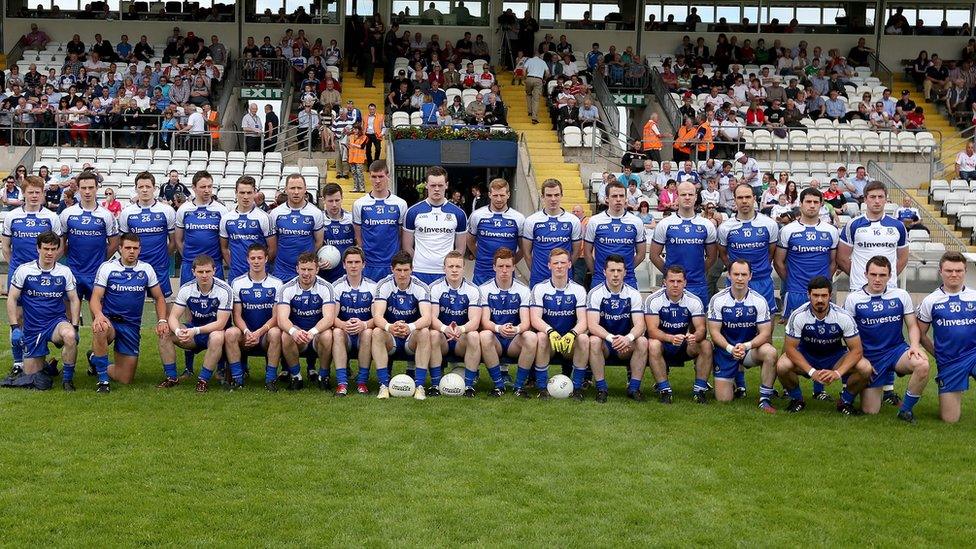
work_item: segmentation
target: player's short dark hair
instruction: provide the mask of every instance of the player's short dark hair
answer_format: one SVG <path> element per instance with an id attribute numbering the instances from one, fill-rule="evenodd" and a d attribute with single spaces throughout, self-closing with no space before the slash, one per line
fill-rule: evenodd
<path id="1" fill-rule="evenodd" d="M 939 263 L 940 269 L 944 263 L 961 263 L 965 264 L 966 260 L 964 256 L 959 252 L 955 251 L 947 251 L 941 256 Z"/>
<path id="2" fill-rule="evenodd" d="M 831 280 L 826 277 L 822 276 L 816 276 L 809 281 L 807 285 L 807 290 L 808 294 L 813 291 L 819 289 L 826 289 L 832 294 L 833 286 Z"/>
<path id="3" fill-rule="evenodd" d="M 753 272 L 752 271 L 751 264 L 747 261 L 743 259 L 738 259 L 736 260 L 731 262 L 729 266 L 729 272 L 731 272 L 731 270 L 732 266 L 737 264 L 741 265 L 745 265 L 747 268 L 749 273 Z"/>
<path id="4" fill-rule="evenodd" d="M 427 168 L 425 176 L 425 180 L 431 177 L 438 177 L 443 176 L 447 181 L 447 170 L 440 166 L 431 166 Z"/>
<path id="5" fill-rule="evenodd" d="M 82 180 L 91 180 L 95 182 L 96 187 L 99 185 L 98 178 L 95 173 L 91 171 L 85 170 L 76 177 L 76 181 L 79 187 Z"/>
<path id="6" fill-rule="evenodd" d="M 738 193 L 740 189 L 744 189 L 749 191 L 750 194 L 754 199 L 756 195 L 755 189 L 748 184 L 742 185 L 741 184 L 736 186 L 733 192 L 733 198 L 737 192 Z"/>
<path id="7" fill-rule="evenodd" d="M 609 196 L 610 189 L 618 188 L 626 192 L 626 188 L 623 184 L 616 180 L 611 182 L 607 183 L 605 190 L 605 196 Z"/>
<path id="8" fill-rule="evenodd" d="M 807 196 L 815 196 L 822 204 L 823 200 L 823 194 L 817 189 L 811 188 L 810 187 L 803 189 L 800 193 L 799 198 L 799 202 L 802 203 Z"/>
<path id="9" fill-rule="evenodd" d="M 317 253 L 313 252 L 303 252 L 298 256 L 296 264 L 299 265 L 303 263 L 318 263 Z"/>
<path id="10" fill-rule="evenodd" d="M 204 179 L 209 179 L 213 182 L 213 177 L 207 170 L 201 170 L 196 172 L 193 176 L 191 182 L 192 180 L 191 186 L 195 187 L 198 182 Z"/>
<path id="11" fill-rule="evenodd" d="M 885 268 L 890 274 L 892 269 L 890 260 L 886 256 L 877 255 L 870 258 L 867 262 L 865 268 L 865 274 L 868 270 L 872 265 Z"/>
<path id="12" fill-rule="evenodd" d="M 60 237 L 52 231 L 46 231 L 39 234 L 36 238 L 36 245 L 39 250 L 44 244 L 52 244 L 60 248 L 61 241 Z"/>
<path id="13" fill-rule="evenodd" d="M 198 267 L 209 266 L 215 268 L 215 263 L 212 257 L 206 254 L 200 254 L 193 259 L 192 266 L 192 270 L 196 270 Z"/>
<path id="14" fill-rule="evenodd" d="M 563 189 L 561 182 L 557 179 L 552 178 L 548 178 L 543 182 L 542 187 L 543 191 L 548 188 L 558 188 L 562 195 Z"/>
<path id="15" fill-rule="evenodd" d="M 248 255 L 254 251 L 259 251 L 263 252 L 267 256 L 269 253 L 269 248 L 264 244 L 259 242 L 255 242 L 248 246 L 246 255 Z"/>
<path id="16" fill-rule="evenodd" d="M 323 187 L 322 192 L 322 196 L 329 196 L 333 195 L 337 193 L 342 194 L 343 190 L 341 186 L 335 183 L 328 183 Z"/>
<path id="17" fill-rule="evenodd" d="M 503 246 L 498 248 L 493 255 L 493 264 L 500 259 L 514 259 L 514 254 L 511 249 Z"/>
<path id="18" fill-rule="evenodd" d="M 245 175 L 240 177 L 239 177 L 235 183 L 235 191 L 239 190 L 241 185 L 249 185 L 256 190 L 257 184 L 255 178 L 251 176 Z"/>
<path id="19" fill-rule="evenodd" d="M 685 268 L 681 265 L 677 264 L 673 264 L 666 269 L 664 274 L 666 279 L 668 274 L 679 274 L 686 278 L 687 277 Z"/>
<path id="20" fill-rule="evenodd" d="M 393 255 L 391 259 L 391 268 L 394 268 L 398 265 L 406 264 L 412 266 L 412 257 L 409 252 L 402 250 Z"/>
<path id="21" fill-rule="evenodd" d="M 134 180 L 134 184 L 136 184 L 141 180 L 149 180 L 154 187 L 156 182 L 155 180 L 155 176 L 151 173 L 147 171 L 142 171 L 135 176 Z"/>
<path id="22" fill-rule="evenodd" d="M 368 171 L 372 173 L 377 173 L 381 172 L 385 173 L 389 173 L 389 169 L 386 160 L 382 159 L 377 159 L 372 162 L 369 166 Z"/>
<path id="23" fill-rule="evenodd" d="M 361 247 L 357 246 L 350 246 L 346 248 L 342 255 L 343 263 L 347 257 L 351 255 L 359 255 L 362 260 L 365 261 L 365 256 L 363 251 Z"/>
<path id="24" fill-rule="evenodd" d="M 888 192 L 887 187 L 883 182 L 875 180 L 870 182 L 866 184 L 863 191 L 863 195 L 866 197 L 871 191 L 881 190 L 887 198 Z"/>
<path id="25" fill-rule="evenodd" d="M 287 176 L 285 182 L 286 188 L 290 181 L 295 180 L 301 180 L 303 184 L 307 184 L 304 177 L 299 173 L 292 173 Z"/>
<path id="26" fill-rule="evenodd" d="M 626 267 L 626 260 L 622 255 L 618 254 L 611 254 L 606 257 L 604 264 L 604 268 L 608 267 L 611 262 L 624 264 Z"/>
<path id="27" fill-rule="evenodd" d="M 138 233 L 132 232 L 125 232 L 120 235 L 120 242 L 124 242 L 129 241 L 139 243 L 141 244 L 141 239 Z"/>

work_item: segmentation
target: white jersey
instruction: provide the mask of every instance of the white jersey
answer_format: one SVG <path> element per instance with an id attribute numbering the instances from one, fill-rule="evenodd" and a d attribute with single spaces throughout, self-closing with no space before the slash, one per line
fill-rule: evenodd
<path id="1" fill-rule="evenodd" d="M 414 249 L 413 268 L 417 273 L 428 274 L 443 273 L 443 261 L 448 252 L 455 249 L 456 236 L 467 231 L 467 218 L 463 211 L 457 206 L 450 202 L 439 205 L 433 205 L 427 199 L 410 207 L 407 211 L 404 222 L 404 230 L 414 235 Z"/>
<path id="2" fill-rule="evenodd" d="M 890 278 L 888 285 L 893 288 L 898 284 L 897 275 L 894 271 L 896 267 L 898 250 L 908 247 L 907 232 L 904 223 L 884 214 L 879 220 L 871 220 L 862 215 L 847 223 L 840 235 L 840 240 L 852 248 L 850 272 L 850 289 L 855 290 L 864 286 L 867 282 L 865 275 L 867 262 L 873 257 L 879 255 L 886 257 L 891 264 L 894 276 Z"/>

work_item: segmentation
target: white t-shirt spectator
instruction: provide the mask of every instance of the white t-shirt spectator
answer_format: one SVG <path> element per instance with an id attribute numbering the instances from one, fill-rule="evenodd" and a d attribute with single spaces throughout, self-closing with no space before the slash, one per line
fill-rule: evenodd
<path id="1" fill-rule="evenodd" d="M 967 172 L 976 171 L 976 152 L 972 155 L 967 155 L 965 149 L 957 155 L 956 161 L 959 171 Z"/>
<path id="2" fill-rule="evenodd" d="M 198 109 L 188 116 L 187 121 L 189 128 L 188 132 L 192 135 L 204 134 L 206 130 L 205 120 L 201 112 Z"/>

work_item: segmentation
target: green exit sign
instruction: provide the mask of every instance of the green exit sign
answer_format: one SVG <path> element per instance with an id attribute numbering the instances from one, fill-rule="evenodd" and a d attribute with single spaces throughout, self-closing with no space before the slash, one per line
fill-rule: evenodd
<path id="1" fill-rule="evenodd" d="M 275 100 L 281 100 L 283 97 L 283 90 L 275 88 L 242 88 L 240 91 L 240 95 L 241 99 L 252 99 Z"/>

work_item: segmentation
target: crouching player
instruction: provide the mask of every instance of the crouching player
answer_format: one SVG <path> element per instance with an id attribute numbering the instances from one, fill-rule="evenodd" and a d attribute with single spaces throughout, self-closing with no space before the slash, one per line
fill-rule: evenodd
<path id="1" fill-rule="evenodd" d="M 92 349 L 88 354 L 89 369 L 98 377 L 97 392 L 110 392 L 110 378 L 125 384 L 131 383 L 137 367 L 140 348 L 140 333 L 145 297 L 148 293 L 153 299 L 158 320 L 156 330 L 161 355 L 173 356 L 174 351 L 170 337 L 166 301 L 152 265 L 138 259 L 141 251 L 140 237 L 133 233 L 125 233 L 120 238 L 119 258 L 104 262 L 97 271 L 90 300 L 90 308 L 92 315 Z M 110 364 L 108 358 L 108 346 L 114 342 L 115 349 L 114 364 Z"/>
<path id="2" fill-rule="evenodd" d="M 766 300 L 761 294 L 749 288 L 751 268 L 748 262 L 740 259 L 730 263 L 728 274 L 731 285 L 711 298 L 708 309 L 708 328 L 714 348 L 714 371 L 716 400 L 724 402 L 734 400 L 734 378 L 741 367 L 749 368 L 761 364 L 760 409 L 768 413 L 776 413 L 771 403 L 776 375 L 776 351 L 771 343 L 772 329 L 770 314 Z"/>
<path id="3" fill-rule="evenodd" d="M 397 359 L 408 360 L 413 357 L 417 367 L 426 367 L 429 361 L 430 349 L 429 327 L 432 318 L 428 287 L 412 274 L 412 260 L 409 253 L 400 250 L 391 260 L 392 274 L 379 283 L 373 306 L 372 314 L 375 325 L 372 340 L 372 355 L 380 385 L 377 398 L 382 399 L 389 398 L 390 364 Z"/>
<path id="4" fill-rule="evenodd" d="M 192 274 L 194 278 L 181 286 L 169 315 L 170 336 L 173 343 L 183 349 L 193 351 L 205 351 L 203 367 L 198 378 L 196 389 L 199 393 L 206 392 L 215 369 L 223 354 L 224 340 L 224 331 L 230 319 L 233 301 L 233 292 L 228 284 L 215 276 L 214 259 L 208 255 L 201 254 L 192 261 Z M 163 362 L 165 378 L 157 388 L 171 388 L 178 384 L 175 360 L 175 353 L 170 354 L 167 346 L 160 349 L 160 356 Z M 185 311 L 189 316 L 189 323 L 184 325 L 181 320 Z"/>
<path id="5" fill-rule="evenodd" d="M 465 369 L 465 397 L 475 397 L 475 383 L 481 358 L 481 353 L 478 329 L 481 323 L 480 294 L 479 289 L 464 278 L 464 259 L 461 252 L 452 249 L 444 258 L 445 277 L 434 282 L 430 287 L 431 326 L 429 331 L 430 343 L 430 369 L 432 384 L 430 390 L 431 396 L 439 395 L 438 385 L 442 375 L 442 363 L 445 355 L 463 357 Z M 499 362 L 485 362 L 494 387 L 489 396 L 498 397 L 504 393 L 504 382 Z M 427 375 L 427 365 L 418 361 L 415 373 L 417 388 L 415 398 L 422 401 L 426 395 L 424 388 Z"/>
<path id="6" fill-rule="evenodd" d="M 608 358 L 618 364 L 628 363 L 630 376 L 627 391 L 627 397 L 637 401 L 645 400 L 640 388 L 647 359 L 647 342 L 641 295 L 636 289 L 623 283 L 627 268 L 624 258 L 616 253 L 606 257 L 604 268 L 605 283 L 589 291 L 587 298 L 587 325 L 589 333 L 589 364 L 592 370 L 597 392 L 596 402 L 605 403 L 608 397 L 608 387 L 605 377 L 605 368 Z"/>
<path id="7" fill-rule="evenodd" d="M 317 275 L 319 270 L 317 257 L 314 252 L 302 252 L 297 259 L 297 276 L 282 286 L 278 302 L 277 321 L 282 340 L 282 352 L 287 365 L 290 379 L 287 391 L 301 390 L 304 384 L 301 372 L 300 355 L 311 349 L 319 358 L 319 386 L 323 389 L 328 388 L 329 371 L 332 349 L 332 328 L 336 310 L 333 286 Z"/>
<path id="8" fill-rule="evenodd" d="M 272 392 L 277 391 L 276 378 L 281 355 L 282 334 L 277 325 L 275 310 L 283 284 L 280 280 L 267 272 L 268 248 L 263 243 L 253 243 L 246 249 L 247 272 L 234 279 L 231 285 L 234 300 L 232 321 L 233 325 L 225 331 L 225 351 L 232 378 L 231 389 L 243 386 L 248 356 L 264 356 L 266 360 L 265 369 L 265 388 Z"/>
<path id="9" fill-rule="evenodd" d="M 709 388 L 707 380 L 711 372 L 713 351 L 711 342 L 707 340 L 704 306 L 698 297 L 685 290 L 686 284 L 685 269 L 676 263 L 665 270 L 665 287 L 648 297 L 645 304 L 645 322 L 647 327 L 649 364 L 655 379 L 660 402 L 666 404 L 673 403 L 673 391 L 668 379 L 670 366 L 679 366 L 690 360 L 695 360 L 695 380 L 693 388 L 693 400 L 698 403 L 707 403 L 706 394 Z"/>
<path id="10" fill-rule="evenodd" d="M 531 330 L 529 307 L 531 299 L 529 289 L 522 283 L 514 279 L 514 253 L 510 248 L 502 247 L 495 251 L 493 259 L 494 278 L 479 287 L 481 298 L 481 322 L 480 343 L 482 358 L 486 364 L 499 364 L 506 358 L 517 358 L 518 368 L 514 384 L 514 395 L 524 397 L 530 397 L 524 388 L 532 369 L 532 363 L 536 356 L 537 334 Z"/>
<path id="11" fill-rule="evenodd" d="M 555 248 L 550 253 L 549 264 L 551 278 L 534 286 L 531 293 L 532 299 L 530 314 L 532 327 L 539 335 L 536 357 L 536 385 L 539 389 L 539 398 L 547 398 L 548 367 L 553 354 L 572 362 L 573 367 L 572 378 L 575 398 L 583 399 L 582 389 L 589 355 L 589 338 L 579 336 L 586 334 L 587 322 L 585 311 L 586 295 L 583 287 L 568 278 L 568 273 L 571 266 L 569 254 L 564 248 Z"/>
<path id="12" fill-rule="evenodd" d="M 369 393 L 367 384 L 370 370 L 372 335 L 374 325 L 371 310 L 377 288 L 374 281 L 363 276 L 365 265 L 364 252 L 359 246 L 349 246 L 343 253 L 343 266 L 346 274 L 337 280 L 334 286 L 335 297 L 337 302 L 337 313 L 333 331 L 333 360 L 335 365 L 337 385 L 335 396 L 345 396 L 348 391 L 348 364 L 351 356 L 358 358 L 357 392 L 364 395 Z"/>
<path id="13" fill-rule="evenodd" d="M 928 381 L 929 371 L 928 357 L 921 347 L 920 332 L 911 298 L 904 289 L 888 287 L 888 282 L 891 277 L 891 264 L 888 258 L 874 255 L 866 264 L 865 274 L 867 285 L 849 294 L 845 302 L 845 310 L 855 318 L 862 341 L 864 357 L 872 367 L 872 374 L 868 385 L 861 393 L 862 411 L 867 414 L 877 414 L 881 408 L 883 387 L 894 373 L 900 376 L 911 375 L 897 418 L 914 424 L 913 408 L 920 398 Z M 908 329 L 908 344 L 903 334 L 903 325 Z"/>
<path id="14" fill-rule="evenodd" d="M 61 238 L 53 232 L 47 230 L 36 237 L 38 260 L 19 265 L 13 274 L 7 300 L 7 312 L 12 332 L 21 332 L 24 362 L 23 369 L 25 374 L 34 374 L 44 369 L 49 342 L 62 349 L 62 360 L 64 367 L 63 388 L 67 391 L 74 391 L 73 379 L 74 367 L 77 354 L 77 333 L 81 307 L 74 276 L 68 267 L 57 263 L 61 245 Z M 71 319 L 66 316 L 66 301 Z"/>
<path id="15" fill-rule="evenodd" d="M 787 411 L 793 413 L 803 411 L 805 405 L 797 374 L 806 376 L 827 386 L 838 380 L 843 380 L 846 385 L 842 390 L 837 410 L 846 415 L 860 415 L 853 405 L 854 398 L 867 384 L 872 372 L 870 364 L 864 358 L 856 322 L 847 311 L 831 302 L 832 284 L 828 278 L 817 276 L 808 283 L 808 302 L 794 311 L 787 321 L 783 354 L 776 365 L 779 378 L 790 399 Z"/>

